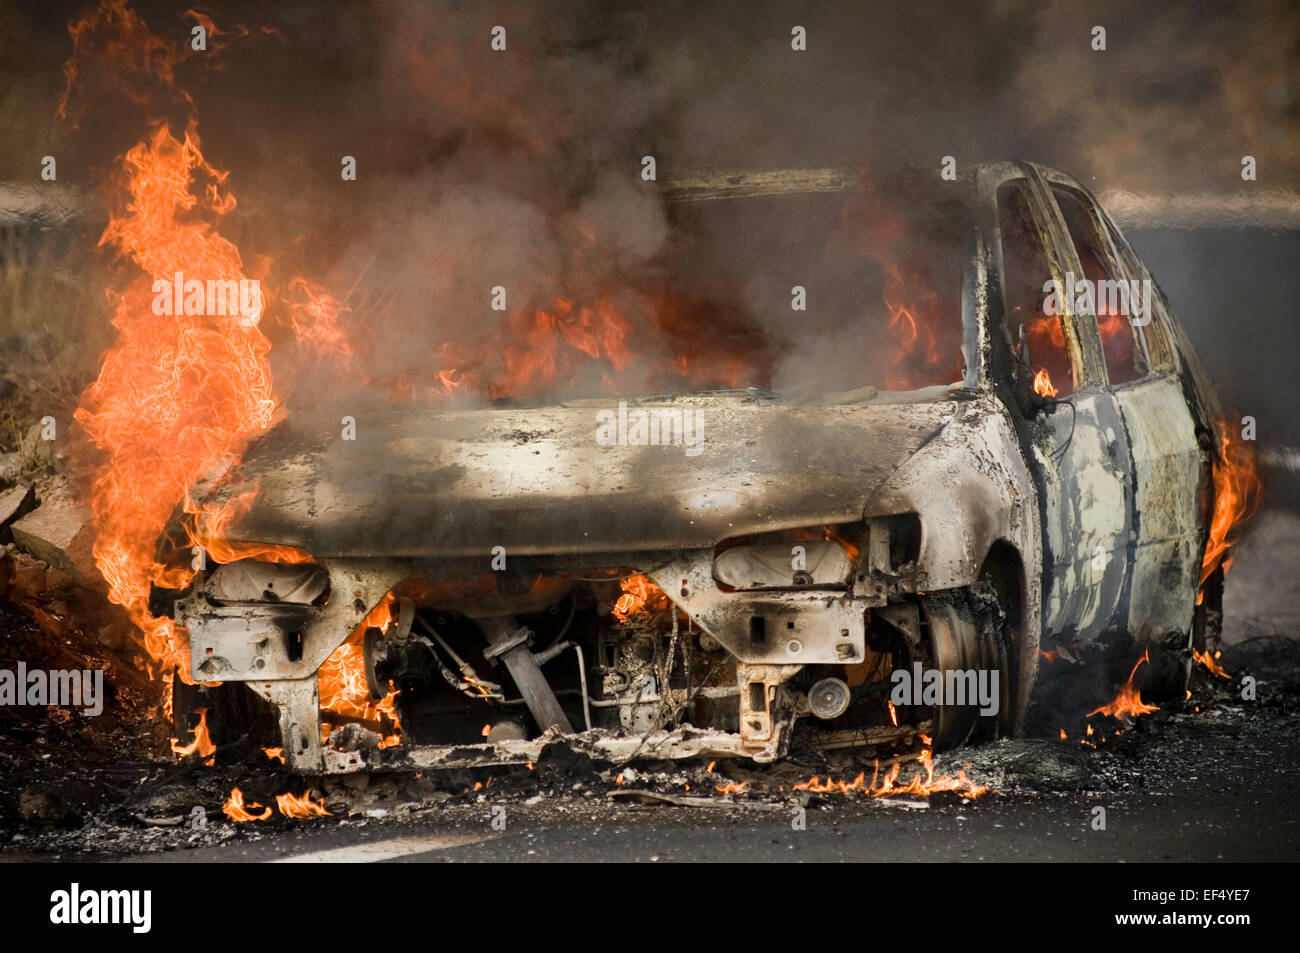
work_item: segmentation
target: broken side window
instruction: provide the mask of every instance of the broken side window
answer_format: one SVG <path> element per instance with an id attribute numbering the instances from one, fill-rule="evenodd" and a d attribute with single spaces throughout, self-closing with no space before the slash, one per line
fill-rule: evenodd
<path id="1" fill-rule="evenodd" d="M 1098 207 L 1098 215 L 1101 225 L 1117 255 L 1130 277 L 1149 282 L 1152 310 L 1151 320 L 1144 324 L 1134 324 L 1134 334 L 1144 347 L 1147 358 L 1147 365 L 1150 371 L 1166 371 L 1176 369 L 1173 352 L 1166 330 L 1171 319 L 1167 312 L 1162 296 L 1145 265 L 1140 261 L 1130 245 L 1104 211 Z"/>
<path id="2" fill-rule="evenodd" d="M 1133 282 L 1115 266 L 1094 218 L 1089 212 L 1082 199 L 1071 190 L 1057 186 L 1052 189 L 1084 273 L 1073 277 L 1071 293 L 1075 301 L 1090 302 L 1092 306 L 1078 309 L 1081 316 L 1091 310 L 1098 324 L 1110 384 L 1119 385 L 1141 378 L 1149 372 L 1142 341 L 1138 338 L 1136 322 L 1150 318 L 1151 294 L 1142 295 L 1140 280 Z M 1080 280 L 1088 284 L 1081 289 Z"/>
<path id="3" fill-rule="evenodd" d="M 1066 335 L 1063 314 L 1048 314 L 1045 304 L 1046 289 L 1055 278 L 1043 238 L 1032 216 L 1027 188 L 1022 179 L 1002 185 L 997 194 L 1002 253 L 1002 282 L 1006 327 L 1013 348 L 1020 349 L 1022 336 L 1028 349 L 1035 390 L 1044 396 L 1056 397 L 1075 393 L 1078 385 Z"/>

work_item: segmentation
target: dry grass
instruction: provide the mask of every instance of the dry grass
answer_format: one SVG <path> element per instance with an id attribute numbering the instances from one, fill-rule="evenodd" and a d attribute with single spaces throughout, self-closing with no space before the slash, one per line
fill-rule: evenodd
<path id="1" fill-rule="evenodd" d="M 100 356 L 111 340 L 104 289 L 106 280 L 101 263 L 90 242 L 73 229 L 48 229 L 32 223 L 0 228 L 0 453 L 19 452 L 21 475 L 29 475 L 50 464 L 50 445 L 38 439 L 41 418 L 52 416 L 65 434 L 81 393 L 97 373 Z"/>

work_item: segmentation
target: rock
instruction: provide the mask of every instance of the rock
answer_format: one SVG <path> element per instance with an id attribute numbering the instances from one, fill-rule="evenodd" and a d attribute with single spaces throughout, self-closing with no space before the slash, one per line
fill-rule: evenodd
<path id="1" fill-rule="evenodd" d="M 1089 755 L 1085 749 L 1049 742 L 1024 742 L 1021 751 L 1010 758 L 1005 765 L 1008 778 L 1039 790 L 1070 791 L 1083 789 L 1088 783 L 1091 775 Z"/>
<path id="2" fill-rule="evenodd" d="M 53 466 L 56 455 L 56 441 L 43 438 L 46 431 L 45 424 L 39 421 L 32 425 L 20 441 L 20 457 L 28 460 L 28 469 L 36 469 Z"/>
<path id="3" fill-rule="evenodd" d="M 24 551 L 70 576 L 80 585 L 96 588 L 102 588 L 102 579 L 98 572 L 92 552 L 94 533 L 90 511 L 82 504 L 61 500 L 47 500 L 37 509 L 11 524 L 14 543 Z"/>
<path id="4" fill-rule="evenodd" d="M 0 544 L 8 544 L 12 539 L 10 525 L 36 508 L 35 485 L 27 484 L 18 486 L 0 495 Z"/>
<path id="5" fill-rule="evenodd" d="M 10 582 L 14 594 L 20 598 L 32 598 L 41 596 L 46 591 L 48 567 L 42 562 L 22 552 L 13 552 L 11 556 L 13 565 Z"/>
<path id="6" fill-rule="evenodd" d="M 66 813 L 59 798 L 50 791 L 30 788 L 20 794 L 19 803 L 19 811 L 24 820 L 29 822 L 49 825 L 58 824 L 64 820 Z"/>
<path id="7" fill-rule="evenodd" d="M 0 483 L 16 482 L 21 472 L 21 457 L 19 453 L 15 452 L 0 453 Z"/>

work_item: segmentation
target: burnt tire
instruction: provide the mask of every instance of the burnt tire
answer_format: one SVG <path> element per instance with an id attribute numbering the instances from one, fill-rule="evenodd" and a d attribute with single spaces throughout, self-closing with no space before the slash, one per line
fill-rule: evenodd
<path id="1" fill-rule="evenodd" d="M 948 750 L 970 742 L 983 742 L 1010 735 L 1014 727 L 1014 702 L 1016 694 L 1015 661 L 1005 616 L 991 587 L 982 585 L 965 590 L 922 597 L 921 606 L 928 645 L 923 657 L 926 667 L 940 672 L 946 684 L 949 671 L 975 671 L 977 685 L 982 672 L 991 682 L 993 672 L 997 672 L 996 711 L 985 716 L 976 704 L 941 704 L 931 708 L 934 751 Z"/>

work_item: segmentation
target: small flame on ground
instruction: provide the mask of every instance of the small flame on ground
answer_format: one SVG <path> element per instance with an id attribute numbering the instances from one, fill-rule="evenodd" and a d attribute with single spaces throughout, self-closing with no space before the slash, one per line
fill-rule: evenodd
<path id="1" fill-rule="evenodd" d="M 715 791 L 720 794 L 726 795 L 743 793 L 748 781 L 743 781 L 738 783 L 732 782 L 728 782 L 721 786 L 715 786 Z"/>
<path id="2" fill-rule="evenodd" d="M 867 782 L 863 771 L 851 782 L 837 781 L 829 777 L 823 783 L 817 775 L 806 782 L 794 785 L 794 790 L 805 790 L 815 793 L 860 793 L 873 797 L 886 797 L 898 795 L 913 795 L 924 796 L 941 791 L 954 791 L 964 797 L 975 798 L 987 792 L 988 788 L 974 783 L 966 775 L 964 770 L 959 770 L 956 777 L 944 775 L 935 778 L 931 751 L 927 748 L 921 752 L 918 759 L 922 769 L 914 775 L 910 781 L 900 787 L 897 783 L 901 768 L 898 763 L 892 764 L 878 785 L 879 764 L 877 760 L 872 780 Z"/>
<path id="3" fill-rule="evenodd" d="M 282 764 L 286 764 L 283 747 L 268 747 L 263 749 L 265 755 L 272 760 L 277 760 Z"/>
<path id="4" fill-rule="evenodd" d="M 238 823 L 253 821 L 263 821 L 269 819 L 273 813 L 271 807 L 265 807 L 264 812 L 259 815 L 252 814 L 249 809 L 259 809 L 263 806 L 252 801 L 245 807 L 242 791 L 236 786 L 222 808 L 223 813 L 232 821 Z"/>
<path id="5" fill-rule="evenodd" d="M 897 711 L 892 701 L 887 701 L 890 718 L 893 726 L 897 727 L 898 725 Z"/>
<path id="6" fill-rule="evenodd" d="M 310 797 L 310 792 L 305 792 L 300 797 L 296 797 L 290 793 L 275 796 L 277 808 L 282 815 L 289 818 L 302 819 L 318 816 L 327 816 L 331 814 L 324 808 L 324 797 L 321 798 L 319 804 L 313 802 Z"/>
<path id="7" fill-rule="evenodd" d="M 1139 691 L 1132 685 L 1139 666 L 1150 661 L 1148 652 L 1144 652 L 1143 656 L 1136 663 L 1128 679 L 1113 701 L 1088 713 L 1088 717 L 1098 714 L 1119 718 L 1132 717 L 1157 711 L 1159 706 L 1143 703 Z"/>

